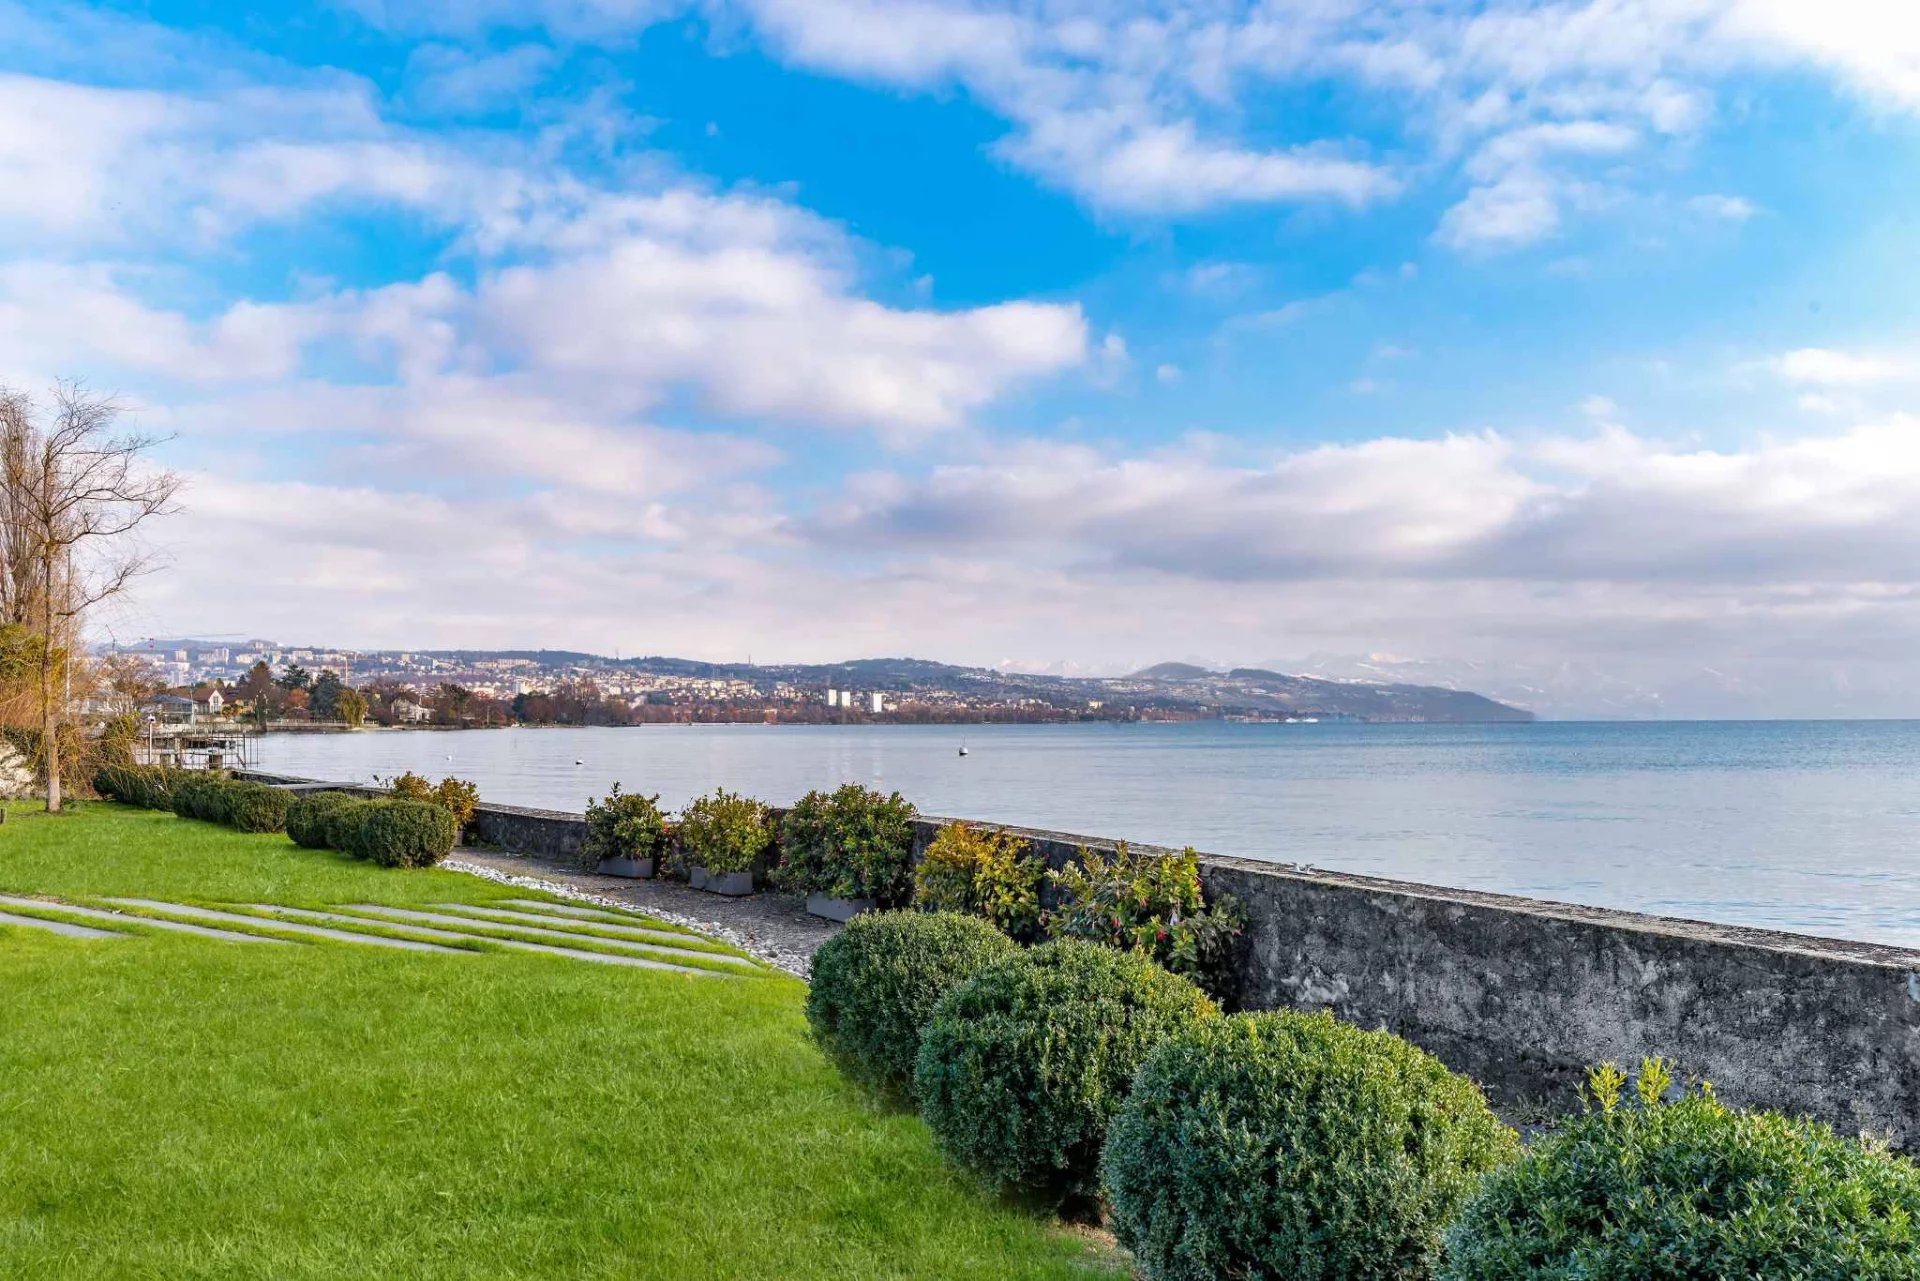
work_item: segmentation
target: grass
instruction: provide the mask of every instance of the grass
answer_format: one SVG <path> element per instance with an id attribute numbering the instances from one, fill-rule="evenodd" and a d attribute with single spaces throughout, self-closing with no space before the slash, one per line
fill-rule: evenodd
<path id="1" fill-rule="evenodd" d="M 984 1198 L 941 1163 L 917 1118 L 879 1109 L 839 1079 L 807 1038 L 799 982 L 773 974 L 720 981 L 518 953 L 424 954 L 325 942 L 265 948 L 147 932 L 113 940 L 71 940 L 0 925 L 0 1275 L 45 1277 L 290 1278 L 1079 1278 L 1113 1275 L 1111 1258 L 1026 1212 Z M 443 871 L 394 871 L 163 815 L 98 804 L 61 818 L 16 811 L 0 831 L 0 892 L 220 903 L 484 905 L 530 892 Z"/>

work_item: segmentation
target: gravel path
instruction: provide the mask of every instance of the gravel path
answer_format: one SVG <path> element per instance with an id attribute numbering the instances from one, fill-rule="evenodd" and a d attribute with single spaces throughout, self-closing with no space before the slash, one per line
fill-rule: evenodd
<path id="1" fill-rule="evenodd" d="M 711 935 L 798 977 L 806 978 L 812 953 L 841 926 L 807 914 L 799 900 L 764 891 L 744 898 L 728 898 L 691 889 L 683 883 L 665 880 L 632 880 L 585 872 L 571 865 L 496 851 L 461 847 L 442 866 L 500 882 L 546 891 L 564 898 L 640 912 Z"/>

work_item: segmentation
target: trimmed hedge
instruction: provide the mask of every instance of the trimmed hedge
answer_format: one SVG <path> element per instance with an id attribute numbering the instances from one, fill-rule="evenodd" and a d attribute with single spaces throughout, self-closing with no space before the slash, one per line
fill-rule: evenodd
<path id="1" fill-rule="evenodd" d="M 1839 1138 L 1825 1125 L 1768 1112 L 1735 1112 L 1724 1107 L 1705 1089 L 1662 1103 L 1669 1081 L 1663 1063 L 1643 1063 L 1635 1102 L 1619 1103 L 1623 1074 L 1606 1067 L 1594 1073 L 1593 1108 L 1534 1144 L 1524 1159 L 1487 1179 L 1447 1232 L 1442 1281 L 1558 1281 L 1579 1278 L 1691 1281 L 1695 1278 L 1789 1278 L 1800 1281 L 1910 1281 L 1920 1274 L 1920 1167 L 1870 1141 Z"/>
<path id="2" fill-rule="evenodd" d="M 1079 940 L 1060 940 L 1036 947 L 987 968 L 943 998 L 922 1034 L 914 1086 L 926 1121 L 944 1152 L 1000 1188 L 1021 1190 L 1057 1202 L 1094 1193 L 1104 1133 L 1146 1055 L 1162 1041 L 1217 1016 L 1218 1010 L 1197 987 L 1140 956 Z"/>
<path id="3" fill-rule="evenodd" d="M 1449 1071 L 1434 1057 L 1387 1032 L 1363 1031 L 1324 1012 L 1309 1015 L 1287 1012 L 1239 1015 L 1199 1026 L 1163 1043 L 1149 1055 L 1108 1133 L 1101 1171 L 1116 1237 L 1133 1252 L 1149 1281 L 1206 1281 L 1218 1277 L 1285 1277 L 1292 1281 L 1378 1281 L 1431 1277 L 1444 1225 L 1483 1176 L 1518 1156 L 1518 1138 L 1495 1118 L 1476 1084 Z M 1630 1274 L 1576 1272 L 1556 1276 Z"/>
<path id="4" fill-rule="evenodd" d="M 877 1090 L 911 1096 L 922 1030 L 943 996 L 990 964 L 1012 956 L 1017 945 L 983 919 L 955 914 L 896 911 L 860 915 L 820 947 L 813 958 L 806 1013 L 815 1037 L 851 1078 Z"/>
<path id="5" fill-rule="evenodd" d="M 284 831 L 292 797 L 287 790 L 255 782 L 229 781 L 222 784 L 223 803 L 227 824 L 243 832 L 263 833 Z"/>
<path id="6" fill-rule="evenodd" d="M 372 802 L 354 829 L 355 854 L 385 867 L 422 867 L 436 865 L 451 852 L 459 831 L 453 816 L 446 808 L 434 803 L 395 800 Z"/>
<path id="7" fill-rule="evenodd" d="M 195 771 L 179 771 L 173 782 L 170 797 L 172 811 L 180 817 L 225 824 L 228 812 L 224 778 L 214 774 Z"/>
<path id="8" fill-rule="evenodd" d="M 319 823 L 327 847 L 354 857 L 361 857 L 358 834 L 361 823 L 378 802 L 354 798 L 344 804 L 336 805 L 320 818 Z"/>
<path id="9" fill-rule="evenodd" d="M 284 828 L 295 844 L 311 849 L 330 848 L 327 836 L 327 821 L 330 815 L 341 806 L 352 803 L 356 798 L 344 792 L 315 792 L 302 795 L 289 804 Z"/>
<path id="10" fill-rule="evenodd" d="M 150 809 L 171 810 L 171 786 L 175 772 L 158 765 L 131 765 L 117 764 L 104 767 L 95 774 L 94 788 L 101 795 L 120 802 Z"/>

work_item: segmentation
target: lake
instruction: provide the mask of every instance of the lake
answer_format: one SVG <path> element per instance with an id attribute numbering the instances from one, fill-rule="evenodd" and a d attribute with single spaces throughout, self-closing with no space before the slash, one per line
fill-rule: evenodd
<path id="1" fill-rule="evenodd" d="M 318 778 L 366 781 L 405 770 L 473 779 L 488 801 L 577 811 L 616 781 L 674 807 L 717 785 L 783 804 L 811 789 L 852 781 L 903 793 L 927 813 L 983 819 L 1549 899 L 1920 947 L 1920 722 L 1872 722 L 1539 723 L 1528 725 L 1264 725 L 1219 723 L 1020 726 L 700 726 L 274 735 L 261 739 L 257 768 Z"/>

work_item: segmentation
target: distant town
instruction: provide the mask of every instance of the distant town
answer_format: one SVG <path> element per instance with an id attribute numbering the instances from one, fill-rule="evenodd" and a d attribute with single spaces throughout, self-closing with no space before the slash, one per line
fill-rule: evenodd
<path id="1" fill-rule="evenodd" d="M 137 690 L 148 712 L 169 719 L 212 717 L 278 724 L 479 727 L 513 724 L 618 725 L 657 723 L 960 723 L 1230 719 L 1250 721 L 1476 722 L 1532 720 L 1532 713 L 1468 691 L 1433 686 L 1322 679 L 1251 668 L 1217 671 L 1180 663 L 1163 663 L 1123 677 L 1066 677 L 1008 672 L 912 659 L 870 659 L 815 665 L 718 664 L 663 657 L 612 658 L 573 651 L 362 651 L 252 639 L 240 642 L 156 639 L 108 651 L 127 691 Z"/>

